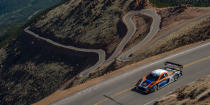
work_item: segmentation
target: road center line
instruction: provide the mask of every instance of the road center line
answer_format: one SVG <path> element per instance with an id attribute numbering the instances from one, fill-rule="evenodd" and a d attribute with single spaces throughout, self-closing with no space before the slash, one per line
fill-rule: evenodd
<path id="1" fill-rule="evenodd" d="M 205 57 L 198 60 L 196 60 L 190 63 L 186 64 L 183 66 L 184 68 L 188 67 L 192 65 L 200 62 L 203 61 L 210 59 L 210 56 L 206 57 Z"/>
<path id="2" fill-rule="evenodd" d="M 193 61 L 187 64 L 183 65 L 183 68 L 186 68 L 192 66 L 192 65 L 200 62 L 205 61 L 209 59 L 210 59 L 210 56 L 206 56 L 208 57 L 204 57 L 200 59 Z M 129 88 L 127 88 L 125 89 L 113 94 L 112 96 L 111 94 L 111 98 L 117 97 L 118 96 L 122 94 L 127 92 L 133 88 L 135 87 L 133 86 Z M 98 105 L 107 101 L 108 101 L 108 98 L 105 98 L 101 100 L 94 104 L 94 105 Z M 148 103 L 150 103 L 154 102 L 152 101 L 150 102 Z"/>

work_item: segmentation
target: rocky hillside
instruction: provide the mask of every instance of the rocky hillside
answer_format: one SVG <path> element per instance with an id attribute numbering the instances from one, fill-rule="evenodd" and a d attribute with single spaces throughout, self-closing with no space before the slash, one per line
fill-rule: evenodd
<path id="1" fill-rule="evenodd" d="M 84 53 L 67 50 L 62 48 L 53 46 L 45 42 L 23 33 L 17 40 L 10 43 L 8 47 L 0 49 L 0 105 L 29 105 L 47 96 L 52 93 L 58 89 L 68 80 L 72 78 L 84 69 L 92 65 L 96 62 L 98 58 L 96 54 L 88 53 Z"/>
<path id="2" fill-rule="evenodd" d="M 142 8 L 145 0 L 89 0 L 72 0 L 51 10 L 44 15 L 37 19 L 37 20 L 32 26 L 31 30 L 44 36 L 61 42 L 77 46 L 77 47 L 94 48 L 102 48 L 106 50 L 109 47 L 114 47 L 118 44 L 112 44 L 120 41 L 126 32 L 126 28 L 122 22 L 121 17 L 129 10 L 134 9 L 138 9 Z"/>
<path id="3" fill-rule="evenodd" d="M 209 105 L 210 103 L 210 75 L 206 76 L 197 81 L 187 85 L 183 87 L 176 90 L 176 91 L 169 95 L 165 97 L 158 101 L 155 105 Z"/>

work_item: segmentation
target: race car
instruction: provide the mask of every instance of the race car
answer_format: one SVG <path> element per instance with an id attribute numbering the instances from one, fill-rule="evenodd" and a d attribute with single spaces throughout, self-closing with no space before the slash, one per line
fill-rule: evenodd
<path id="1" fill-rule="evenodd" d="M 170 83 L 174 82 L 174 81 L 178 80 L 178 78 L 182 76 L 182 71 L 180 71 L 184 68 L 183 67 L 182 65 L 170 62 L 165 62 L 165 67 L 161 69 L 159 69 L 152 71 L 149 75 L 145 76 L 137 82 L 135 89 L 140 91 L 144 93 L 149 93 L 154 92 Z"/>

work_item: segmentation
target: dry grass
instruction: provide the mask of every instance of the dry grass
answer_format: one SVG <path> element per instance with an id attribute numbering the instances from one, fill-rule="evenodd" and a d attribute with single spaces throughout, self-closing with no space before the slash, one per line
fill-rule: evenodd
<path id="1" fill-rule="evenodd" d="M 157 105 L 209 105 L 210 99 L 210 75 L 208 75 L 198 80 L 176 90 L 176 91 L 169 95 L 165 97 L 164 97 L 157 102 Z"/>

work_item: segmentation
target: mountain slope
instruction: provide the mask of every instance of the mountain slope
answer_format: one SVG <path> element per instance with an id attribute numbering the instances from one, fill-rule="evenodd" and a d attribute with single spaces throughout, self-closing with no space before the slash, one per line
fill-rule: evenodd
<path id="1" fill-rule="evenodd" d="M 26 34 L 22 34 L 22 35 L 18 37 L 16 41 L 14 41 L 5 49 L 0 49 L 0 105 L 28 105 L 33 103 L 45 97 L 58 89 L 68 80 L 72 78 L 80 72 L 85 68 L 94 64 L 97 60 L 97 56 L 96 54 L 77 52 L 58 47 L 52 45 L 43 41 L 36 39 L 33 37 Z"/>
<path id="2" fill-rule="evenodd" d="M 120 39 L 125 35 L 126 31 L 126 27 L 122 23 L 121 18 L 125 12 L 132 9 L 136 9 L 140 8 L 144 0 L 91 0 L 93 1 L 85 0 L 76 0 L 71 2 L 68 2 L 50 11 L 46 14 L 40 17 L 32 26 L 31 30 L 35 32 L 57 41 L 77 46 L 77 47 L 94 48 L 102 48 L 106 50 L 110 46 L 114 47 L 118 44 L 113 43 L 119 43 Z"/>

